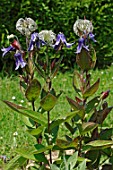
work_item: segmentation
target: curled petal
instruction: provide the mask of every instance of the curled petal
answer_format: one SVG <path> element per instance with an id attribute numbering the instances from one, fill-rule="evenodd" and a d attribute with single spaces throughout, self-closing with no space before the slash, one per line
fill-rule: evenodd
<path id="1" fill-rule="evenodd" d="M 7 53 L 11 51 L 15 51 L 16 49 L 12 46 L 10 46 L 6 48 L 2 48 L 1 51 L 3 52 L 2 56 L 4 57 Z"/>
<path id="2" fill-rule="evenodd" d="M 16 61 L 15 64 L 16 62 L 16 66 L 15 70 L 17 70 L 19 67 L 24 68 L 26 64 L 27 63 L 23 60 L 22 55 L 19 51 L 17 54 L 16 52 L 14 56 Z"/>
<path id="3" fill-rule="evenodd" d="M 28 51 L 32 51 L 34 49 L 35 43 L 37 47 L 39 49 L 41 45 L 45 45 L 47 43 L 40 39 L 40 38 L 38 33 L 35 32 L 31 34 L 31 37 L 29 46 Z"/>
<path id="4" fill-rule="evenodd" d="M 88 51 L 89 51 L 88 46 L 85 45 L 85 39 L 84 38 L 80 38 L 78 42 L 78 45 L 76 53 L 77 53 L 77 54 L 81 52 L 82 48 L 84 48 Z"/>
<path id="5" fill-rule="evenodd" d="M 54 45 L 51 46 L 56 50 L 60 49 L 60 47 L 64 45 L 68 48 L 69 48 L 75 43 L 67 43 L 65 35 L 63 33 L 59 33 L 57 36 L 56 41 Z"/>
<path id="6" fill-rule="evenodd" d="M 95 42 L 97 42 L 94 37 L 96 36 L 92 33 L 89 33 L 89 38 Z"/>

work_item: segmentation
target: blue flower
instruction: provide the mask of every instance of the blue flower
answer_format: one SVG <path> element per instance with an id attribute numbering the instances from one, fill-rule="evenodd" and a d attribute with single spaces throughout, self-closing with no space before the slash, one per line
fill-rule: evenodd
<path id="1" fill-rule="evenodd" d="M 17 70 L 19 67 L 24 68 L 26 64 L 27 63 L 23 60 L 22 55 L 22 53 L 18 52 L 19 53 L 15 53 L 14 58 L 15 56 L 16 66 L 15 70 Z"/>
<path id="2" fill-rule="evenodd" d="M 77 51 L 76 52 L 77 54 L 81 52 L 82 48 L 84 48 L 88 51 L 89 51 L 88 46 L 85 45 L 85 43 L 86 39 L 84 38 L 80 38 L 78 42 Z"/>
<path id="3" fill-rule="evenodd" d="M 16 71 L 19 67 L 20 65 L 22 69 L 24 66 L 25 68 L 26 63 L 23 59 L 22 57 L 23 55 L 22 50 L 21 52 L 12 46 L 10 46 L 6 48 L 2 48 L 1 51 L 3 51 L 2 57 L 3 55 L 3 57 L 8 53 L 12 51 L 15 51 L 16 53 L 14 55 L 16 63 L 16 68 L 15 69 Z"/>
<path id="4" fill-rule="evenodd" d="M 41 45 L 45 45 L 47 43 L 39 38 L 39 34 L 35 32 L 31 34 L 31 37 L 28 49 L 28 51 L 32 51 L 32 49 L 33 51 L 35 44 L 37 48 L 40 49 Z"/>
<path id="5" fill-rule="evenodd" d="M 95 36 L 91 31 L 89 34 L 89 38 L 95 42 L 97 42 L 94 38 Z"/>
<path id="6" fill-rule="evenodd" d="M 67 48 L 69 48 L 75 43 L 67 43 L 65 35 L 63 33 L 59 33 L 56 38 L 56 41 L 54 45 L 51 46 L 56 50 L 60 50 L 64 44 Z"/>
<path id="7" fill-rule="evenodd" d="M 16 49 L 12 46 L 10 46 L 6 48 L 2 48 L 1 51 L 3 52 L 2 56 L 4 57 L 8 52 L 12 51 L 16 51 Z"/>

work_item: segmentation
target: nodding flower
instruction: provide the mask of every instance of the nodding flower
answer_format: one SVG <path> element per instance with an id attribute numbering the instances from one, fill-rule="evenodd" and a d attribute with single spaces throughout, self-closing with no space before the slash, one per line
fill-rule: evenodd
<path id="1" fill-rule="evenodd" d="M 9 53 L 10 52 L 15 52 L 14 57 L 16 66 L 15 70 L 17 70 L 20 66 L 21 68 L 25 67 L 26 63 L 23 59 L 24 52 L 22 51 L 20 45 L 18 41 L 14 39 L 14 40 L 9 47 L 5 48 L 2 48 L 1 51 L 3 52 L 2 57 L 3 57 Z"/>
<path id="2" fill-rule="evenodd" d="M 56 38 L 56 41 L 54 45 L 51 46 L 56 50 L 58 50 L 63 49 L 61 48 L 65 45 L 68 49 L 69 48 L 76 42 L 72 43 L 67 43 L 65 35 L 63 33 L 59 33 Z"/>
<path id="3" fill-rule="evenodd" d="M 32 51 L 33 50 L 35 46 L 39 49 L 40 49 L 41 45 L 46 45 L 46 42 L 41 39 L 40 38 L 38 33 L 36 32 L 35 32 L 31 34 L 31 37 L 28 49 L 28 51 Z"/>

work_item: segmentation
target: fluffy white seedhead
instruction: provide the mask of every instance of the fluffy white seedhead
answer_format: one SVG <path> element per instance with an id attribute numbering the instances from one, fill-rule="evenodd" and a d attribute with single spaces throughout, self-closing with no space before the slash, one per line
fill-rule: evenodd
<path id="1" fill-rule="evenodd" d="M 54 32 L 51 31 L 53 30 L 41 30 L 43 31 L 39 32 L 39 38 L 46 42 L 50 45 L 52 45 L 55 40 L 56 40 L 56 36 Z"/>
<path id="2" fill-rule="evenodd" d="M 74 23 L 73 27 L 73 31 L 74 29 L 75 34 L 81 37 L 83 33 L 84 35 L 84 33 L 87 34 L 93 31 L 93 26 L 91 21 L 84 19 L 85 20 L 79 19 Z"/>
<path id="3" fill-rule="evenodd" d="M 17 21 L 16 25 L 16 29 L 22 34 L 28 36 L 34 31 L 37 29 L 37 24 L 36 23 L 33 19 L 29 18 L 24 18 L 26 19 L 21 18 Z"/>

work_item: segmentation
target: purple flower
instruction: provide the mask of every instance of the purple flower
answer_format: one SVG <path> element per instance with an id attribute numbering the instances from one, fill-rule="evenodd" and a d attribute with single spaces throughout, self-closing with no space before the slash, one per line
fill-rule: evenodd
<path id="1" fill-rule="evenodd" d="M 2 48 L 1 51 L 3 52 L 2 56 L 4 57 L 7 53 L 11 51 L 15 51 L 16 49 L 12 46 L 10 46 L 6 48 Z"/>
<path id="2" fill-rule="evenodd" d="M 31 34 L 31 37 L 29 45 L 28 51 L 32 51 L 33 50 L 35 45 L 36 45 L 39 50 L 41 45 L 45 45 L 47 43 L 45 42 L 39 38 L 39 34 L 35 32 Z"/>
<path id="3" fill-rule="evenodd" d="M 89 38 L 95 42 L 97 42 L 94 38 L 95 36 L 91 31 L 89 34 Z"/>
<path id="4" fill-rule="evenodd" d="M 16 52 L 14 56 L 16 61 L 16 66 L 15 70 L 17 70 L 20 66 L 21 68 L 25 67 L 26 63 L 23 59 L 22 57 L 22 53 L 18 52 L 17 54 Z"/>
<path id="5" fill-rule="evenodd" d="M 64 45 L 68 48 L 69 48 L 75 43 L 67 43 L 66 38 L 63 33 L 59 33 L 56 38 L 56 43 L 53 45 L 52 46 L 55 50 L 59 50 L 61 46 L 62 47 Z"/>
<path id="6" fill-rule="evenodd" d="M 88 46 L 85 45 L 85 43 L 86 39 L 82 38 L 80 38 L 78 42 L 77 51 L 76 52 L 77 54 L 81 52 L 82 48 L 84 48 L 88 51 L 89 51 Z"/>

